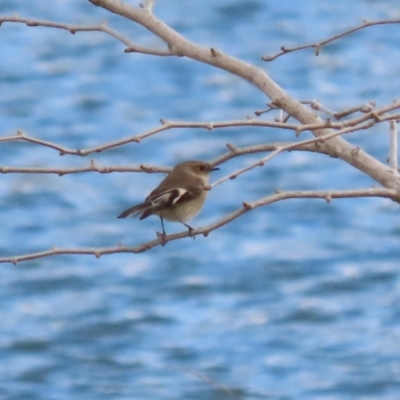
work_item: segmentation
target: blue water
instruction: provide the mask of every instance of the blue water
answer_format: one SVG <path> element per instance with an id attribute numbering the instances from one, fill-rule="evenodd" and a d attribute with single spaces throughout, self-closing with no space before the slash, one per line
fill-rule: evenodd
<path id="1" fill-rule="evenodd" d="M 400 399 L 400 228 L 398 205 L 385 199 L 354 199 L 326 202 L 319 200 L 291 200 L 256 209 L 205 237 L 175 241 L 141 254 L 115 254 L 96 259 L 91 256 L 56 256 L 13 265 L 2 264 L 0 278 L 0 399 L 95 399 L 313 399 Z M 71 33 L 52 29 L 4 23 L 0 29 L 0 136 L 10 135 L 20 128 L 30 135 L 74 149 L 86 148 L 140 133 L 158 126 L 160 118 L 187 121 L 216 121 L 243 118 L 264 107 L 267 98 L 250 85 L 229 74 L 183 58 L 163 58 L 123 53 L 124 46 L 102 33 Z M 324 48 L 318 58 L 310 50 L 289 54 L 271 63 L 261 62 L 261 56 L 276 53 L 282 45 L 292 46 L 318 40 L 358 24 L 364 19 L 399 18 L 398 1 L 261 1 L 157 1 L 155 11 L 160 18 L 193 41 L 219 49 L 264 68 L 283 88 L 299 99 L 317 99 L 333 110 L 374 100 L 381 106 L 398 97 L 400 31 L 396 25 L 384 25 L 359 32 Z M 158 218 L 121 220 L 115 218 L 123 209 L 140 201 L 162 179 L 160 174 L 89 173 L 64 175 L 1 174 L 0 179 L 0 257 L 22 254 L 58 247 L 107 247 L 119 244 L 136 245 L 153 239 L 160 228 Z M 226 152 L 226 142 L 242 145 L 294 139 L 292 132 L 255 128 L 229 128 L 215 131 L 183 129 L 168 130 L 138 144 L 134 143 L 87 157 L 59 156 L 56 151 L 20 142 L 0 143 L 0 166 L 63 167 L 87 166 L 92 158 L 100 165 L 172 165 L 187 158 L 210 160 Z M 243 201 L 255 201 L 279 189 L 290 190 L 346 189 L 372 186 L 373 180 L 339 161 L 314 154 L 291 153 L 279 156 L 265 166 L 214 188 L 202 213 L 191 224 L 197 228 L 212 222 L 240 207 Z M 159 46 L 159 42 L 144 30 L 83 0 L 45 1 L 2 0 L 0 13 L 79 24 L 96 24 L 106 19 L 109 25 L 142 45 Z M 384 123 L 368 131 L 347 135 L 347 139 L 384 162 L 388 153 L 388 127 Z M 224 164 L 214 180 L 258 158 L 249 155 Z M 166 230 L 171 233 L 183 230 L 179 225 L 167 223 Z"/>

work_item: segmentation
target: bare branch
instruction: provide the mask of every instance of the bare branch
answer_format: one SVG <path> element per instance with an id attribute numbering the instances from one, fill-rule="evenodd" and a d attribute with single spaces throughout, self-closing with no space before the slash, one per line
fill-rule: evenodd
<path id="1" fill-rule="evenodd" d="M 161 125 L 143 133 L 87 149 L 70 149 L 54 143 L 35 138 L 26 134 L 22 131 L 17 131 L 16 135 L 0 137 L 0 142 L 15 141 L 25 141 L 37 144 L 57 150 L 62 155 L 68 154 L 72 155 L 85 156 L 93 153 L 97 153 L 133 142 L 139 143 L 144 139 L 161 132 L 175 128 L 181 129 L 186 128 L 201 128 L 209 130 L 225 128 L 250 126 L 251 127 L 268 127 L 292 130 L 298 135 L 302 132 L 307 131 L 313 131 L 326 128 L 337 129 L 342 129 L 346 127 L 356 127 L 353 131 L 366 128 L 361 125 L 358 129 L 357 125 L 372 119 L 376 122 L 381 122 L 389 120 L 396 120 L 400 118 L 400 114 L 385 115 L 391 111 L 400 108 L 400 101 L 394 101 L 394 102 L 379 109 L 369 111 L 358 117 L 340 122 L 333 122 L 329 120 L 316 123 L 306 124 L 290 124 L 286 122 L 266 121 L 258 119 L 233 120 L 229 121 L 205 122 L 191 122 L 169 121 L 161 119 Z M 322 149 L 323 153 L 328 154 L 330 153 Z"/>
<path id="2" fill-rule="evenodd" d="M 315 144 L 315 151 L 319 152 L 318 145 L 337 136 L 346 134 L 352 132 L 356 130 L 367 129 L 371 127 L 374 124 L 373 121 L 369 121 L 361 125 L 357 125 L 357 127 L 351 127 L 340 130 L 320 137 L 310 139 L 299 142 L 290 143 L 280 147 L 281 146 L 276 147 L 274 151 L 266 157 L 250 165 L 240 169 L 228 175 L 213 183 L 212 187 L 219 185 L 225 181 L 230 179 L 234 179 L 238 176 L 256 167 L 262 167 L 275 156 L 282 152 L 298 148 L 312 144 Z M 359 149 L 353 154 L 357 154 L 362 150 Z"/>
<path id="3" fill-rule="evenodd" d="M 329 203 L 334 198 L 382 197 L 391 199 L 396 202 L 400 202 L 400 195 L 396 190 L 381 188 L 369 188 L 365 189 L 337 191 L 309 191 L 279 192 L 261 199 L 254 202 L 243 202 L 243 206 L 212 224 L 202 228 L 192 230 L 190 233 L 186 230 L 180 233 L 168 235 L 134 247 L 128 247 L 121 244 L 117 246 L 105 248 L 101 248 L 65 249 L 55 248 L 45 251 L 18 256 L 4 257 L 0 258 L 0 263 L 12 263 L 15 265 L 19 262 L 50 256 L 59 255 L 92 255 L 98 258 L 104 255 L 119 253 L 141 253 L 159 245 L 163 245 L 167 242 L 176 240 L 196 235 L 202 235 L 206 237 L 213 231 L 225 225 L 244 214 L 254 209 L 280 201 L 289 199 L 312 198 L 323 199 Z"/>
<path id="4" fill-rule="evenodd" d="M 294 47 L 290 48 L 285 46 L 280 47 L 282 51 L 273 55 L 261 57 L 263 61 L 272 61 L 281 56 L 288 53 L 309 48 L 315 48 L 315 55 L 318 56 L 323 46 L 338 39 L 351 34 L 362 29 L 369 27 L 378 25 L 391 24 L 395 24 L 400 23 L 400 19 L 394 19 L 392 20 L 386 20 L 370 21 L 364 20 L 362 24 L 358 26 L 345 31 L 339 34 L 334 35 L 322 41 Z"/>
<path id="5" fill-rule="evenodd" d="M 356 112 L 368 113 L 373 111 L 376 106 L 376 104 L 373 100 L 369 102 L 359 106 L 355 106 L 350 108 L 346 108 L 341 111 L 335 112 L 334 111 L 334 116 L 336 119 L 340 119 Z"/>
<path id="6" fill-rule="evenodd" d="M 164 167 L 148 165 L 132 166 L 99 166 L 95 160 L 91 160 L 90 165 L 83 167 L 68 168 L 46 167 L 16 167 L 0 166 L 0 173 L 6 174 L 10 173 L 47 174 L 56 174 L 60 176 L 69 174 L 91 172 L 97 172 L 102 174 L 118 172 L 129 172 L 166 173 L 170 172 L 171 167 Z M 228 143 L 227 146 L 230 151 L 216 158 L 209 163 L 213 165 L 218 165 L 233 158 L 243 155 L 273 151 L 284 146 L 290 145 L 295 143 L 272 143 L 249 146 L 239 148 Z M 289 150 L 297 151 L 322 152 L 314 143 L 309 144 L 298 144 Z"/>
<path id="7" fill-rule="evenodd" d="M 219 156 L 210 162 L 211 165 L 218 165 L 229 160 L 242 155 L 252 154 L 261 152 L 265 152 L 274 151 L 278 149 L 295 143 L 291 142 L 291 143 L 280 142 L 278 143 L 272 143 L 262 144 L 251 146 L 242 147 L 240 148 L 228 143 L 227 146 L 230 151 L 226 153 Z M 322 152 L 316 144 L 315 142 L 308 144 L 298 144 L 292 148 L 291 148 L 286 151 L 303 151 L 316 152 L 320 153 Z"/>
<path id="8" fill-rule="evenodd" d="M 0 137 L 0 142 L 19 141 L 24 141 L 37 144 L 57 150 L 60 152 L 60 156 L 68 153 L 68 150 L 63 147 L 56 144 L 39 139 L 26 135 L 23 131 L 19 130 L 18 130 L 15 135 L 9 136 Z M 76 151 L 79 152 L 79 150 Z"/>
<path id="9" fill-rule="evenodd" d="M 398 174 L 398 126 L 396 121 L 395 120 L 391 120 L 389 121 L 390 127 L 390 145 L 389 160 L 389 164 L 393 171 L 397 174 Z"/>
<path id="10" fill-rule="evenodd" d="M 320 117 L 289 95 L 261 69 L 230 56 L 217 49 L 199 46 L 189 41 L 157 18 L 147 9 L 134 7 L 120 0 L 88 0 L 93 4 L 104 8 L 111 12 L 127 18 L 143 26 L 153 33 L 166 43 L 171 53 L 177 56 L 184 56 L 213 66 L 227 71 L 238 76 L 252 84 L 269 97 L 273 105 L 305 125 L 311 124 L 324 124 Z M 388 188 L 400 188 L 400 177 L 393 176 L 391 169 L 365 152 L 356 150 L 353 146 L 340 137 L 335 137 L 327 142 L 321 143 L 322 151 L 330 156 L 339 158 L 367 174 Z M 135 140 L 135 138 L 129 138 L 119 142 L 114 142 L 109 145 L 91 149 L 85 152 L 81 150 L 69 152 L 71 154 L 86 155 L 92 152 L 96 152 Z M 315 136 L 322 136 L 330 133 L 331 128 L 328 126 L 324 128 L 316 128 L 311 131 Z M 381 23 L 398 22 L 398 21 L 380 21 L 373 23 L 367 23 L 363 25 L 369 25 Z M 55 24 L 54 27 L 60 27 L 60 24 Z M 36 25 L 37 21 L 34 21 L 32 25 Z M 45 24 L 48 21 L 39 21 Z M 65 27 L 68 31 L 70 27 Z"/>
<path id="11" fill-rule="evenodd" d="M 306 130 L 323 128 L 328 125 L 331 126 L 331 123 L 325 123 L 305 125 L 297 124 L 290 124 L 278 122 L 273 122 L 258 120 L 244 120 L 216 122 L 176 122 L 161 120 L 162 125 L 152 129 L 142 134 L 129 137 L 87 149 L 71 149 L 49 142 L 29 136 L 21 131 L 17 131 L 16 135 L 0 137 L 0 142 L 15 141 L 25 141 L 37 144 L 54 149 L 59 151 L 60 155 L 70 154 L 71 155 L 86 156 L 93 153 L 97 153 L 133 142 L 139 143 L 140 141 L 157 133 L 175 128 L 201 128 L 211 130 L 220 128 L 249 126 L 268 127 L 272 127 L 293 130 L 297 132 L 301 132 Z M 338 128 L 343 127 L 343 123 L 336 123 L 333 127 Z"/>
<path id="12" fill-rule="evenodd" d="M 31 137 L 27 135 L 21 131 L 17 131 L 17 134 L 13 136 L 0 137 L 0 142 L 5 141 L 26 141 L 42 145 L 46 147 L 52 148 L 59 151 L 60 155 L 64 155 L 66 154 L 84 156 L 94 153 L 98 153 L 102 151 L 120 146 L 129 143 L 134 142 L 138 143 L 142 140 L 155 134 L 172 128 L 174 126 L 170 124 L 165 124 L 158 127 L 152 129 L 139 135 L 131 136 L 130 137 L 107 143 L 102 145 L 87 149 L 79 149 L 75 150 L 64 147 L 56 144 Z"/>
<path id="13" fill-rule="evenodd" d="M 271 102 L 270 109 L 278 109 L 279 115 L 275 121 L 264 121 L 250 118 L 246 120 L 215 122 L 178 122 L 161 120 L 162 125 L 138 135 L 132 136 L 84 150 L 72 150 L 56 144 L 28 136 L 19 131 L 16 135 L 0 138 L 0 142 L 20 140 L 41 145 L 59 151 L 60 155 L 69 154 L 84 156 L 95 152 L 99 152 L 132 142 L 137 142 L 163 131 L 174 128 L 196 128 L 211 129 L 239 126 L 259 126 L 293 130 L 297 135 L 306 130 L 310 130 L 316 137 L 303 141 L 283 144 L 275 143 L 246 147 L 239 149 L 228 143 L 229 152 L 214 160 L 215 165 L 233 157 L 251 152 L 268 151 L 272 152 L 251 165 L 234 172 L 214 183 L 213 186 L 234 178 L 258 166 L 262 166 L 283 151 L 300 150 L 320 152 L 333 157 L 337 157 L 366 173 L 386 187 L 382 189 L 369 189 L 344 191 L 280 192 L 254 202 L 244 202 L 242 207 L 211 225 L 188 232 L 186 231 L 164 237 L 133 247 L 120 245 L 101 249 L 64 249 L 54 248 L 50 250 L 21 256 L 1 258 L 0 262 L 16 262 L 60 254 L 89 254 L 99 257 L 106 254 L 117 253 L 139 253 L 169 241 L 200 234 L 204 236 L 253 209 L 279 201 L 294 198 L 321 198 L 329 202 L 334 198 L 353 197 L 385 197 L 399 202 L 400 179 L 397 173 L 393 173 L 394 144 L 391 148 L 391 170 L 381 163 L 357 147 L 352 146 L 339 136 L 370 127 L 383 121 L 391 121 L 392 126 L 400 118 L 400 114 L 390 113 L 400 108 L 400 101 L 378 109 L 370 104 L 336 113 L 314 100 L 308 103 L 309 107 L 291 97 L 268 76 L 263 70 L 229 56 L 218 49 L 202 47 L 190 42 L 154 16 L 152 12 L 154 0 L 144 0 L 141 8 L 131 6 L 119 0 L 88 0 L 94 4 L 139 23 L 165 42 L 170 50 L 160 52 L 138 46 L 119 33 L 102 24 L 95 26 L 79 26 L 32 20 L 16 17 L 0 19 L 0 23 L 5 22 L 19 22 L 31 26 L 44 26 L 67 30 L 73 33 L 80 31 L 102 31 L 122 42 L 129 48 L 124 51 L 137 51 L 147 54 L 184 56 L 230 72 L 248 81 L 270 98 Z M 0 172 L 58 173 L 59 174 L 94 171 L 102 173 L 127 171 L 126 167 L 99 167 L 93 160 L 88 167 L 62 169 L 54 168 L 14 168 L 0 167 Z M 368 23 L 321 42 L 305 47 L 313 47 L 318 51 L 324 44 L 368 26 L 384 23 L 398 23 L 400 20 Z M 313 110 L 320 111 L 335 118 L 340 119 L 359 111 L 365 114 L 339 122 L 325 121 Z M 141 171 L 156 172 L 156 167 L 130 167 L 130 171 L 137 172 Z M 286 121 L 290 118 L 295 118 L 301 124 L 290 124 Z M 299 49 L 282 49 L 283 53 Z"/>
<path id="14" fill-rule="evenodd" d="M 310 104 L 311 108 L 315 110 L 320 111 L 328 115 L 333 117 L 335 113 L 324 106 L 317 100 L 313 99 L 315 100 L 307 101 L 302 101 L 302 104 Z"/>
<path id="15" fill-rule="evenodd" d="M 172 52 L 179 56 L 184 56 L 213 66 L 222 69 L 242 78 L 256 87 L 269 98 L 274 106 L 283 110 L 289 115 L 304 124 L 322 123 L 321 118 L 298 101 L 290 96 L 261 69 L 230 56 L 219 50 L 197 45 L 189 41 L 157 18 L 151 13 L 146 12 L 142 9 L 136 8 L 120 0 L 88 0 L 94 4 L 104 8 L 111 12 L 125 17 L 143 26 L 167 43 Z M 386 187 L 400 189 L 400 177 L 394 176 L 391 169 L 363 151 L 356 151 L 352 145 L 340 137 L 335 137 L 330 140 L 321 144 L 323 151 L 333 157 L 337 157 L 365 173 Z M 314 136 L 321 136 L 331 133 L 329 128 L 313 129 Z"/>
<path id="16" fill-rule="evenodd" d="M 147 165 L 133 166 L 128 167 L 126 166 L 100 166 L 92 159 L 90 165 L 85 167 L 67 168 L 54 168 L 26 167 L 14 167 L 0 166 L 0 173 L 6 174 L 9 173 L 21 173 L 38 174 L 36 173 L 45 174 L 56 174 L 60 176 L 69 174 L 91 172 L 97 172 L 103 174 L 117 172 L 139 172 L 156 173 L 161 172 L 165 173 L 169 172 L 172 168 L 165 167 L 145 166 Z"/>
<path id="17" fill-rule="evenodd" d="M 151 49 L 138 45 L 120 33 L 108 27 L 104 22 L 98 25 L 79 26 L 77 25 L 66 24 L 49 21 L 30 19 L 17 16 L 10 17 L 0 17 L 0 27 L 3 22 L 23 23 L 30 27 L 34 27 L 38 26 L 55 28 L 69 31 L 72 35 L 78 32 L 91 32 L 96 31 L 103 32 L 113 37 L 127 46 L 125 50 L 126 53 L 133 52 L 150 55 L 163 56 L 170 56 L 175 55 L 169 50 L 163 50 Z"/>

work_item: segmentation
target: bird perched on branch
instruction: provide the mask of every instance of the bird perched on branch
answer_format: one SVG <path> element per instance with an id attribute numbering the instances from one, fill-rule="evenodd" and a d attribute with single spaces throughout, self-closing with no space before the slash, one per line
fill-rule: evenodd
<path id="1" fill-rule="evenodd" d="M 168 221 L 180 222 L 188 228 L 190 236 L 193 228 L 185 223 L 194 217 L 199 213 L 205 202 L 209 188 L 208 181 L 210 172 L 214 171 L 219 169 L 206 162 L 200 161 L 186 161 L 176 165 L 173 169 L 159 185 L 149 195 L 144 202 L 130 208 L 121 213 L 117 218 L 124 218 L 141 214 L 139 219 L 141 220 L 153 215 L 158 215 L 161 220 L 163 240 L 165 239 L 164 219 Z"/>

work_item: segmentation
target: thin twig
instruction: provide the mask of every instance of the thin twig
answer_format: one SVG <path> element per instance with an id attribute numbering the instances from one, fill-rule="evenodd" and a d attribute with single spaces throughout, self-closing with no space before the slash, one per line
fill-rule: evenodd
<path id="1" fill-rule="evenodd" d="M 270 152 L 289 145 L 292 144 L 296 144 L 293 142 L 278 142 L 274 143 L 270 143 L 254 145 L 254 146 L 237 147 L 230 143 L 227 144 L 229 152 L 223 154 L 217 157 L 210 162 L 211 165 L 219 165 L 229 160 L 239 156 L 258 153 L 263 152 Z M 297 143 L 295 147 L 289 149 L 288 151 L 300 151 L 317 152 L 321 153 L 322 151 L 315 143 L 307 144 L 299 144 Z"/>
<path id="2" fill-rule="evenodd" d="M 302 101 L 303 104 L 310 104 L 311 108 L 317 111 L 320 111 L 332 117 L 334 116 L 334 112 L 329 109 L 320 103 L 318 100 L 314 99 L 315 100 L 307 101 Z"/>
<path id="3" fill-rule="evenodd" d="M 96 31 L 103 32 L 113 37 L 127 46 L 125 50 L 126 53 L 133 52 L 150 55 L 161 56 L 173 56 L 174 54 L 169 50 L 163 50 L 151 49 L 138 45 L 120 33 L 110 28 L 104 22 L 98 25 L 94 25 L 80 26 L 76 25 L 59 23 L 51 21 L 38 20 L 20 17 L 18 16 L 14 16 L 10 17 L 0 17 L 0 27 L 3 22 L 23 23 L 30 27 L 36 27 L 38 26 L 55 28 L 68 31 L 72 34 L 79 32 L 91 32 Z"/>
<path id="4" fill-rule="evenodd" d="M 336 119 L 340 119 L 356 112 L 368 113 L 373 111 L 376 106 L 376 104 L 373 100 L 369 102 L 361 105 L 343 109 L 343 110 L 336 112 L 334 112 L 334 116 Z"/>
<path id="5" fill-rule="evenodd" d="M 85 167 L 67 168 L 58 168 L 52 167 L 48 168 L 36 167 L 14 167 L 0 166 L 0 173 L 6 174 L 11 173 L 45 174 L 56 174 L 60 176 L 77 173 L 96 172 L 103 174 L 118 172 L 139 172 L 156 173 L 160 172 L 164 173 L 169 172 L 172 168 L 142 165 L 138 166 L 100 166 L 92 159 L 90 165 Z"/>
<path id="6" fill-rule="evenodd" d="M 341 33 L 332 36 L 319 42 L 312 43 L 298 46 L 290 48 L 285 46 L 280 47 L 282 51 L 277 53 L 273 55 L 261 57 L 263 61 L 272 61 L 281 56 L 288 53 L 308 48 L 315 48 L 315 54 L 318 56 L 322 47 L 327 44 L 345 36 L 349 35 L 355 32 L 365 28 L 378 25 L 391 24 L 395 24 L 400 23 L 400 19 L 394 19 L 392 20 L 386 20 L 370 21 L 364 20 L 362 24 L 356 27 L 347 30 Z"/>

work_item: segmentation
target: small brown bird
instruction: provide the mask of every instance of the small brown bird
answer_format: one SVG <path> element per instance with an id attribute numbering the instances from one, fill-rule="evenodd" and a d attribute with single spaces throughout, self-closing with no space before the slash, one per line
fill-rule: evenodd
<path id="1" fill-rule="evenodd" d="M 124 218 L 141 214 L 140 220 L 144 219 L 152 215 L 156 215 L 160 216 L 164 239 L 166 235 L 164 227 L 164 220 L 183 223 L 189 230 L 190 235 L 193 228 L 184 223 L 197 215 L 203 206 L 207 196 L 208 179 L 210 172 L 220 169 L 210 165 L 209 163 L 201 161 L 185 161 L 175 166 L 158 187 L 151 192 L 144 202 L 130 208 L 121 213 L 117 218 Z"/>

